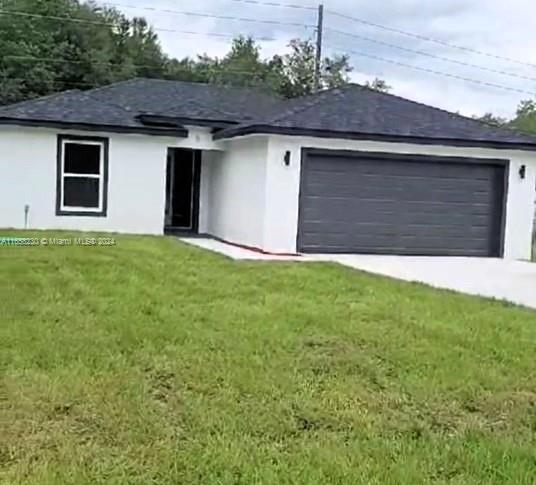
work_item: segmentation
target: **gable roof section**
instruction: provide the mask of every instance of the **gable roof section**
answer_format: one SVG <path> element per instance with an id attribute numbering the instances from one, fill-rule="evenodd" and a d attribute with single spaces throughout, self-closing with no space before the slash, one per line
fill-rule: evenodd
<path id="1" fill-rule="evenodd" d="M 285 112 L 259 123 L 244 123 L 236 127 L 228 128 L 216 134 L 215 138 L 221 139 L 256 133 L 268 133 L 325 137 L 435 144 L 445 143 L 462 146 L 481 146 L 495 148 L 515 147 L 522 149 L 536 150 L 536 137 L 528 135 L 506 128 L 496 128 L 466 117 L 389 94 L 378 92 L 359 85 L 351 84 L 340 88 L 334 89 L 298 100 Z"/>

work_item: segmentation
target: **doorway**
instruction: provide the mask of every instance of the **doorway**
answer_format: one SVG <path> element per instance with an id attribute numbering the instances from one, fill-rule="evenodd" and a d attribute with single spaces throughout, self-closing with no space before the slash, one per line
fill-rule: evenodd
<path id="1" fill-rule="evenodd" d="M 167 160 L 166 194 L 165 225 L 166 231 L 189 232 L 198 232 L 199 212 L 200 174 L 201 166 L 201 152 L 197 150 L 169 148 Z"/>

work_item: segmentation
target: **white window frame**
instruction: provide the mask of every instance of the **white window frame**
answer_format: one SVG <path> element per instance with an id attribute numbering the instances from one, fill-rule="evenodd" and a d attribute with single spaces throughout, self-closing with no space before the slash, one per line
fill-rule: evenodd
<path id="1" fill-rule="evenodd" d="M 66 137 L 61 139 L 60 150 L 60 164 L 59 182 L 58 186 L 59 190 L 59 211 L 62 213 L 77 213 L 102 214 L 104 210 L 105 172 L 105 157 L 106 141 L 80 138 L 73 137 L 73 138 Z M 99 146 L 99 174 L 89 174 L 65 172 L 65 160 L 66 144 Z M 99 198 L 97 207 L 85 207 L 65 205 L 64 200 L 65 177 L 74 178 L 98 179 Z"/>

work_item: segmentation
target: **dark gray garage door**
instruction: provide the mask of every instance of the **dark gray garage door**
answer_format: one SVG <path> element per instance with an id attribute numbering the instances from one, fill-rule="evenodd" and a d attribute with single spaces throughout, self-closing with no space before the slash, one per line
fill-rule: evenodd
<path id="1" fill-rule="evenodd" d="M 304 252 L 361 253 L 419 255 L 501 256 L 506 161 L 502 160 L 479 160 L 414 156 L 394 156 L 373 153 L 318 151 L 309 150 L 303 154 L 298 239 L 298 249 Z"/>

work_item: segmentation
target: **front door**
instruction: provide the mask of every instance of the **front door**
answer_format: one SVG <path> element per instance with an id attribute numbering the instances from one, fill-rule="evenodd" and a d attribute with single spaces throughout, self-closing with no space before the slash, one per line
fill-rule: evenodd
<path id="1" fill-rule="evenodd" d="M 198 228 L 199 197 L 200 177 L 200 152 L 194 150 L 169 148 L 168 152 L 166 192 L 166 206 L 165 223 L 166 229 L 177 230 L 189 232 L 197 232 Z"/>

